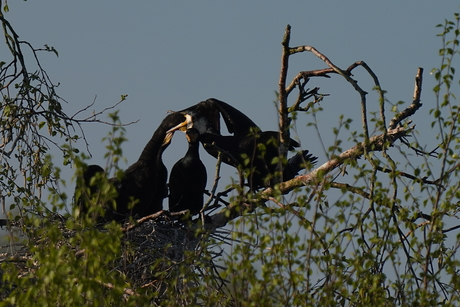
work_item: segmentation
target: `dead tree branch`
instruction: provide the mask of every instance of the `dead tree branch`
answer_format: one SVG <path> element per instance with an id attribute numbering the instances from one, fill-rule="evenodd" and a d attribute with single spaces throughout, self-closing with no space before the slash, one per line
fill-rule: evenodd
<path id="1" fill-rule="evenodd" d="M 283 39 L 282 44 L 282 51 L 281 66 L 279 84 L 279 95 L 278 99 L 279 103 L 278 112 L 279 110 L 279 122 L 280 144 L 280 157 L 285 158 L 287 155 L 288 150 L 290 141 L 290 133 L 289 129 L 290 125 L 290 120 L 288 110 L 288 95 L 286 91 L 286 81 L 289 64 L 290 48 L 289 46 L 290 40 L 291 29 L 290 25 L 287 25 Z M 281 163 L 282 159 L 281 158 L 277 168 L 280 174 L 282 172 L 282 167 Z M 282 181 L 280 179 L 276 181 Z"/>
<path id="2" fill-rule="evenodd" d="M 315 97 L 314 103 L 319 95 L 317 87 L 312 90 L 304 89 L 311 77 L 330 77 L 329 75 L 335 73 L 346 79 L 360 95 L 361 113 L 364 141 L 343 152 L 306 175 L 299 176 L 289 181 L 280 183 L 279 188 L 280 194 L 286 194 L 297 188 L 316 182 L 322 177 L 347 161 L 355 159 L 372 151 L 384 151 L 396 141 L 405 138 L 416 126 L 406 127 L 398 125 L 401 121 L 414 114 L 421 105 L 420 99 L 422 76 L 423 69 L 419 69 L 416 78 L 416 88 L 414 94 L 413 106 L 398 114 L 392 119 L 389 126 L 384 129 L 382 134 L 370 138 L 367 117 L 367 105 L 366 98 L 367 92 L 362 89 L 352 77 L 352 71 L 359 66 L 363 67 L 372 78 L 379 95 L 381 124 L 384 128 L 386 121 L 384 104 L 385 100 L 384 92 L 376 75 L 364 61 L 357 61 L 344 70 L 333 64 L 331 60 L 312 46 L 289 47 L 291 28 L 288 24 L 286 28 L 282 43 L 282 49 L 281 68 L 279 84 L 279 119 L 281 147 L 280 156 L 284 157 L 287 151 L 286 142 L 289 138 L 289 112 L 300 110 L 300 104 L 311 97 Z M 311 52 L 327 64 L 328 68 L 310 71 L 303 71 L 298 74 L 287 87 L 286 82 L 290 56 L 305 51 Z M 219 227 L 225 225 L 228 221 L 237 217 L 241 214 L 241 206 L 251 210 L 270 199 L 274 192 L 271 187 L 259 193 L 260 199 L 254 203 L 248 203 L 244 201 L 238 201 L 212 217 L 214 226 Z M 295 87 L 299 87 L 299 94 L 296 101 L 291 108 L 287 107 L 288 97 Z M 427 183 L 426 178 L 417 178 L 405 173 L 400 173 L 401 176 Z M 356 190 L 355 193 L 359 193 L 368 199 L 373 197 Z"/>
<path id="3" fill-rule="evenodd" d="M 400 122 L 409 117 L 413 115 L 422 105 L 420 101 L 421 97 L 422 84 L 423 78 L 423 68 L 418 68 L 415 80 L 415 83 L 413 99 L 412 104 L 404 110 L 399 113 L 391 120 L 389 125 L 389 129 L 394 129 Z"/>

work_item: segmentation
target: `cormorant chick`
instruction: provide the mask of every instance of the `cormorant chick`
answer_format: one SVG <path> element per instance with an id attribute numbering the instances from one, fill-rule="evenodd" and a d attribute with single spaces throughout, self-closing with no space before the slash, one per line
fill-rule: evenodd
<path id="1" fill-rule="evenodd" d="M 207 179 L 206 169 L 199 156 L 199 144 L 198 140 L 199 136 L 199 132 L 196 128 L 191 128 L 186 131 L 186 137 L 189 143 L 188 150 L 184 157 L 179 160 L 172 168 L 169 181 L 169 188 L 170 192 L 169 197 L 169 210 L 172 212 L 177 212 L 189 209 L 191 216 L 199 213 L 203 206 L 203 195 L 205 190 Z"/>

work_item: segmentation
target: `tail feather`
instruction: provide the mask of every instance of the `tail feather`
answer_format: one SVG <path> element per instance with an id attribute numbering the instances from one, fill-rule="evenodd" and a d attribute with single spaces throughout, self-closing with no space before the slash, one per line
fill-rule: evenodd
<path id="1" fill-rule="evenodd" d="M 318 161 L 318 157 L 314 156 L 307 150 L 301 150 L 303 151 L 297 153 L 292 157 L 289 159 L 285 169 L 283 173 L 283 180 L 286 181 L 292 179 L 297 175 L 299 171 L 305 168 L 308 163 L 314 164 Z"/>

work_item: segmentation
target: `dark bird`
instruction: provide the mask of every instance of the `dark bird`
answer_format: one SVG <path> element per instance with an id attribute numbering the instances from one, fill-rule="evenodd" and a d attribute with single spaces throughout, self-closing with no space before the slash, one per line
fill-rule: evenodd
<path id="1" fill-rule="evenodd" d="M 233 166 L 248 170 L 248 184 L 252 190 L 272 185 L 277 164 L 275 159 L 279 157 L 279 131 L 262 131 L 250 118 L 240 111 L 224 102 L 216 99 L 210 98 L 180 112 L 189 115 L 190 125 L 201 131 L 200 140 L 205 146 L 206 151 L 214 157 L 218 156 L 219 150 L 224 153 L 222 161 Z M 282 163 L 283 169 L 283 181 L 289 180 L 295 177 L 306 164 L 316 162 L 317 158 L 311 155 L 307 150 L 303 150 L 287 161 Z M 219 115 L 222 115 L 227 128 L 231 136 L 224 136 L 220 135 Z M 301 145 L 294 140 L 290 138 L 289 150 L 293 150 Z"/>
<path id="2" fill-rule="evenodd" d="M 182 114 L 176 112 L 166 116 L 149 141 L 142 152 L 138 160 L 127 169 L 124 172 L 120 179 L 116 178 L 111 179 L 118 193 L 113 210 L 114 220 L 122 220 L 128 216 L 143 217 L 157 212 L 163 209 L 162 201 L 167 195 L 167 170 L 161 158 L 164 151 L 170 143 L 175 130 L 182 129 L 186 129 L 181 127 L 172 130 L 170 129 L 182 124 L 187 118 Z"/>
<path id="3" fill-rule="evenodd" d="M 186 115 L 176 112 L 166 116 L 154 133 L 152 137 L 143 150 L 138 160 L 122 173 L 120 177 L 116 177 L 109 179 L 116 192 L 116 196 L 113 202 L 105 204 L 105 220 L 112 220 L 121 221 L 130 216 L 140 218 L 157 212 L 163 209 L 163 199 L 168 196 L 167 183 L 167 170 L 162 160 L 162 155 L 164 151 L 170 144 L 174 131 L 179 130 L 184 130 L 187 128 L 183 124 L 186 120 Z M 83 173 L 83 182 L 85 186 L 90 187 L 90 192 L 94 193 L 97 186 L 91 186 L 91 178 L 98 173 L 105 173 L 101 166 L 91 165 Z M 89 203 L 81 196 L 77 201 L 77 205 L 81 206 L 83 211 L 87 210 L 86 203 Z"/>
<path id="4" fill-rule="evenodd" d="M 91 199 L 99 190 L 99 184 L 96 180 L 92 180 L 93 178 L 97 179 L 99 173 L 99 177 L 105 176 L 105 172 L 103 168 L 98 165 L 88 165 L 83 171 L 82 177 L 79 179 L 77 179 L 77 183 L 75 193 L 77 195 L 75 202 L 79 209 L 81 214 L 87 214 L 89 210 L 89 206 L 91 205 Z"/>
<path id="5" fill-rule="evenodd" d="M 198 139 L 200 135 L 198 130 L 194 128 L 186 129 L 186 137 L 189 144 L 188 149 L 184 157 L 177 162 L 176 162 L 171 171 L 169 181 L 169 210 L 172 212 L 177 212 L 189 209 L 191 215 L 198 214 L 202 208 L 204 199 L 203 194 L 204 194 L 207 180 L 207 174 L 206 169 L 199 156 L 199 143 Z"/>
<path id="6" fill-rule="evenodd" d="M 317 157 L 312 155 L 308 150 L 302 150 L 297 152 L 293 157 L 289 158 L 283 172 L 283 181 L 286 181 L 295 178 L 301 170 L 305 170 L 309 164 L 314 165 L 317 161 Z"/>

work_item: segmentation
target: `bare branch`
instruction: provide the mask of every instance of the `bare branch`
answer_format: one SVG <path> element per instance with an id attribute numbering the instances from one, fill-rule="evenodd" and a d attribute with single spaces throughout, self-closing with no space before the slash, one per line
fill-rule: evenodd
<path id="1" fill-rule="evenodd" d="M 220 172 L 222 161 L 222 152 L 220 152 L 219 151 L 217 160 L 216 165 L 215 177 L 213 186 L 209 194 L 209 198 L 203 206 L 204 207 L 200 210 L 200 214 L 202 221 L 203 225 L 205 222 L 204 217 L 204 213 L 208 208 L 210 204 L 215 197 L 216 192 L 220 178 Z"/>
<path id="2" fill-rule="evenodd" d="M 442 233 L 446 233 L 457 229 L 460 229 L 460 225 L 456 225 L 458 226 L 451 227 L 447 229 L 442 230 Z"/>
<path id="3" fill-rule="evenodd" d="M 280 157 L 286 157 L 288 151 L 290 140 L 290 133 L 289 129 L 290 123 L 288 109 L 288 95 L 286 91 L 286 81 L 289 63 L 290 49 L 289 45 L 290 41 L 291 28 L 290 25 L 287 25 L 282 43 L 283 48 L 282 50 L 281 67 L 279 83 L 279 109 L 278 107 L 279 115 L 280 143 Z M 278 167 L 279 173 L 282 173 L 281 158 Z"/>
<path id="4" fill-rule="evenodd" d="M 297 76 L 294 78 L 286 89 L 286 94 L 290 94 L 295 87 L 299 84 L 301 79 L 304 79 L 306 83 L 308 82 L 310 77 L 321 77 L 330 78 L 329 74 L 333 73 L 337 73 L 331 68 L 327 68 L 325 69 L 316 70 L 310 71 L 303 71 L 299 72 Z"/>
<path id="5" fill-rule="evenodd" d="M 363 65 L 361 64 L 365 62 L 357 62 L 353 65 L 351 65 L 347 71 L 342 70 L 337 66 L 332 63 L 327 57 L 312 46 L 301 46 L 297 47 L 291 48 L 290 49 L 291 54 L 293 54 L 306 51 L 311 52 L 326 63 L 334 72 L 340 75 L 346 79 L 354 88 L 360 95 L 361 99 L 361 104 L 362 120 L 363 130 L 366 142 L 369 138 L 369 133 L 367 117 L 367 113 L 366 98 L 367 92 L 362 89 L 355 80 L 351 78 L 351 70 L 358 65 Z M 365 68 L 368 66 L 366 64 Z"/>
<path id="6" fill-rule="evenodd" d="M 436 186 L 443 187 L 439 182 L 439 180 L 436 180 L 432 181 L 427 179 L 427 177 L 420 178 L 402 171 L 394 171 L 391 169 L 387 168 L 383 168 L 379 166 L 376 166 L 376 169 L 382 172 L 386 173 L 390 173 L 394 172 L 395 174 L 396 175 L 408 178 L 415 181 L 416 182 L 420 182 L 420 183 L 436 185 Z"/>
<path id="7" fill-rule="evenodd" d="M 389 125 L 389 129 L 394 129 L 400 122 L 414 114 L 422 105 L 420 102 L 421 96 L 423 76 L 423 68 L 418 68 L 417 73 L 415 79 L 414 94 L 412 104 L 404 110 L 399 113 L 391 120 Z"/>
<path id="8" fill-rule="evenodd" d="M 371 195 L 367 192 L 360 188 L 355 187 L 348 184 L 343 183 L 331 182 L 331 187 L 349 191 L 353 193 L 357 194 L 367 199 L 371 199 Z"/>

